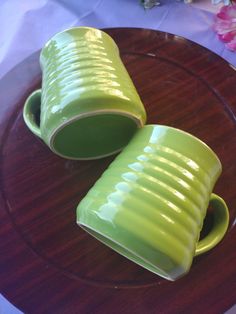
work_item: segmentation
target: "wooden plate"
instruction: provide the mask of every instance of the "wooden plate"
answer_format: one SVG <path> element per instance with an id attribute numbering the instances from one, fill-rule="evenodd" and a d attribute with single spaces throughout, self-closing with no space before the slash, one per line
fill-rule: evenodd
<path id="1" fill-rule="evenodd" d="M 26 313 L 188 313 L 221 313 L 231 307 L 236 299 L 236 231 L 234 227 L 236 214 L 236 74 L 233 68 L 223 60 L 211 52 L 183 38 L 165 33 L 142 29 L 111 29 L 106 30 L 116 41 L 120 49 L 122 58 L 146 107 L 148 115 L 148 123 L 164 124 L 183 129 L 202 139 L 217 153 L 223 164 L 223 172 L 214 190 L 224 198 L 230 209 L 230 228 L 225 238 L 215 249 L 195 259 L 189 274 L 173 283 L 160 278 L 120 256 L 81 230 L 75 223 L 75 211 L 77 204 L 115 156 L 99 160 L 82 162 L 66 160 L 56 156 L 38 139 L 28 131 L 22 119 L 22 109 L 26 96 L 41 85 L 41 74 L 38 61 L 39 52 L 32 55 L 6 75 L 0 82 L 0 138 L 1 142 L 0 179 L 1 192 L 0 197 L 0 290 L 9 300 Z M 206 229 L 210 228 L 211 221 L 210 214 L 206 221 Z"/>

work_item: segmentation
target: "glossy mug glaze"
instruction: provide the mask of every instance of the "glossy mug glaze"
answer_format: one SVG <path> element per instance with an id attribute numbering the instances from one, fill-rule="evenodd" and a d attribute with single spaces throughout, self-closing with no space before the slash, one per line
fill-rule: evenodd
<path id="1" fill-rule="evenodd" d="M 223 199 L 211 192 L 222 170 L 221 163 L 213 151 L 204 143 L 192 135 L 177 129 L 166 126 L 147 125 L 137 132 L 127 146 L 111 164 L 79 204 L 77 208 L 77 223 L 84 229 L 99 240 L 129 259 L 149 270 L 169 280 L 175 280 L 187 273 L 190 268 L 194 256 L 207 251 L 215 246 L 222 238 L 227 230 L 229 217 L 227 207 Z M 199 237 L 209 202 L 210 202 L 214 210 L 214 226 L 206 237 L 199 241 Z"/>
<path id="2" fill-rule="evenodd" d="M 45 142 L 53 152 L 63 157 L 73 159 L 94 159 L 113 154 L 125 147 L 138 128 L 142 127 L 146 121 L 146 112 L 133 83 L 125 67 L 120 58 L 118 47 L 112 38 L 101 30 L 85 27 L 79 27 L 66 30 L 55 35 L 43 48 L 40 55 L 40 64 L 42 71 L 42 90 L 36 91 L 28 97 L 25 104 L 23 114 L 25 122 L 31 131 Z M 37 115 L 40 116 L 40 123 L 37 123 Z"/>

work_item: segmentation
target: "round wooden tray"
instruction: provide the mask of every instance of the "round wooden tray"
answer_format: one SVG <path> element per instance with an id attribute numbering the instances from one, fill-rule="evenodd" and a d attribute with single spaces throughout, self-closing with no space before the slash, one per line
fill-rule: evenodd
<path id="1" fill-rule="evenodd" d="M 1 105 L 0 109 L 1 171 L 0 184 L 1 188 L 0 199 L 0 292 L 25 313 L 200 313 L 221 313 L 231 307 L 236 299 L 236 231 L 234 227 L 236 214 L 236 92 L 236 74 L 233 68 L 213 53 L 191 42 L 180 37 L 156 31 L 141 29 L 110 29 L 106 30 L 116 41 L 120 49 L 122 58 L 146 107 L 149 123 L 164 124 L 179 128 L 189 132 L 203 140 L 216 152 L 223 164 L 223 172 L 214 190 L 224 198 L 230 208 L 230 227 L 226 236 L 218 246 L 209 252 L 195 259 L 189 274 L 175 282 L 166 281 L 142 268 L 114 252 L 87 234 L 76 225 L 75 212 L 78 203 L 110 163 L 115 156 L 94 161 L 72 161 L 63 159 L 53 154 L 42 142 L 29 132 L 23 121 L 22 110 L 26 96 L 41 85 L 41 74 L 38 60 L 39 52 L 32 55 L 6 75 L 0 82 Z M 205 224 L 210 229 L 210 218 Z"/>

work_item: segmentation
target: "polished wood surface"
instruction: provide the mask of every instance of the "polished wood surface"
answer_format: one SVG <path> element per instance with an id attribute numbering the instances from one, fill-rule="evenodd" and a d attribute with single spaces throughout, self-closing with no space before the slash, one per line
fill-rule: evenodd
<path id="1" fill-rule="evenodd" d="M 214 190 L 224 198 L 230 208 L 230 228 L 225 238 L 216 248 L 195 259 L 189 274 L 175 282 L 169 282 L 143 269 L 114 252 L 87 234 L 75 224 L 75 211 L 77 204 L 110 163 L 115 156 L 95 161 L 72 161 L 63 159 L 53 154 L 41 141 L 31 134 L 24 124 L 22 116 L 22 108 L 27 95 L 41 85 L 41 74 L 38 62 L 39 52 L 29 57 L 4 77 L 0 82 L 0 138 L 1 142 L 0 185 L 0 292 L 25 313 L 200 313 L 222 313 L 236 303 L 236 234 L 235 225 L 236 207 L 236 71 L 219 57 L 207 50 L 191 42 L 179 37 L 156 31 L 140 29 L 111 29 L 107 31 L 116 41 L 120 49 L 122 58 L 146 107 L 149 123 L 165 124 L 185 130 L 197 136 L 204 141 L 216 152 L 223 164 L 223 172 Z M 206 219 L 205 233 L 211 227 L 211 214 Z"/>

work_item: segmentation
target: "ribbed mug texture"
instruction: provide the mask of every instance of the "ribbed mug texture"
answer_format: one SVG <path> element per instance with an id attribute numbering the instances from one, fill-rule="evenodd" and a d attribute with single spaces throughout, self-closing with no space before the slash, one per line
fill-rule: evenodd
<path id="1" fill-rule="evenodd" d="M 54 153 L 68 159 L 98 159 L 116 153 L 126 146 L 138 128 L 142 128 L 146 121 L 146 114 L 144 106 L 128 73 L 120 57 L 117 45 L 109 35 L 100 30 L 87 27 L 78 27 L 66 30 L 53 36 L 46 44 L 40 53 L 40 64 L 42 71 L 42 89 L 34 92 L 28 97 L 25 103 L 23 113 L 24 120 L 29 129 L 37 136 L 41 138 Z"/>
<path id="2" fill-rule="evenodd" d="M 86 113 L 93 107 L 93 110 L 115 109 L 126 112 L 127 101 L 132 102 L 132 108 L 128 108 L 139 118 L 144 114 L 140 108 L 140 99 L 132 82 L 120 58 L 118 48 L 114 41 L 105 33 L 95 29 L 89 28 L 76 28 L 60 33 L 51 39 L 45 46 L 41 53 L 40 60 L 43 76 L 42 83 L 42 107 L 41 124 L 47 123 L 47 118 L 51 117 L 50 112 L 53 112 L 54 118 L 58 125 L 64 122 L 63 118 L 58 122 L 57 111 L 59 115 L 63 109 L 67 110 L 66 106 L 75 100 L 80 105 L 79 114 Z M 114 106 L 114 100 L 104 108 L 104 104 L 107 100 L 108 96 L 119 98 L 119 106 Z M 91 99 L 91 92 L 93 98 L 100 99 L 96 107 Z M 72 115 L 76 113 L 76 108 L 72 111 Z"/>
<path id="3" fill-rule="evenodd" d="M 178 278 L 188 271 L 192 261 L 213 187 L 221 172 L 221 165 L 215 154 L 203 143 L 184 132 L 164 126 L 153 126 L 149 125 L 138 131 L 129 144 L 103 174 L 79 205 L 77 215 L 78 223 L 89 232 L 102 241 L 130 259 L 156 273 L 171 280 Z"/>

